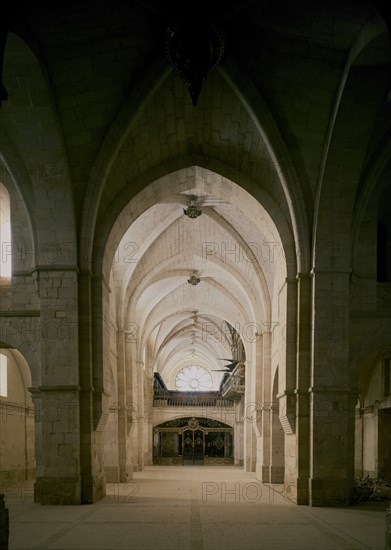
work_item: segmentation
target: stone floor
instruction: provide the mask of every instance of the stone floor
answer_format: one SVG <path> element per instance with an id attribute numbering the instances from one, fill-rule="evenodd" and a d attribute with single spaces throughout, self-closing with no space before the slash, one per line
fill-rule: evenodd
<path id="1" fill-rule="evenodd" d="M 136 473 L 131 484 L 108 484 L 108 496 L 94 505 L 72 506 L 42 506 L 32 502 L 31 485 L 10 485 L 2 489 L 5 493 L 10 515 L 10 550 L 34 549 L 105 550 L 116 549 L 133 550 L 253 550 L 257 549 L 312 550 L 364 549 L 384 550 L 385 503 L 373 503 L 345 508 L 314 508 L 294 505 L 289 500 L 289 494 L 280 486 L 270 487 L 259 483 L 253 476 L 234 467 L 203 467 L 155 466 Z"/>

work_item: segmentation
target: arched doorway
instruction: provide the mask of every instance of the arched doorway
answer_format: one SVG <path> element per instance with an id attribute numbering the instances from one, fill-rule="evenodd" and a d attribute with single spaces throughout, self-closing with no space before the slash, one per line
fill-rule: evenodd
<path id="1" fill-rule="evenodd" d="M 294 264 L 287 264 L 287 256 L 292 237 L 286 225 L 284 232 L 277 228 L 272 217 L 254 197 L 238 184 L 200 166 L 191 166 L 159 179 L 139 193 L 120 213 L 107 242 L 103 259 L 103 279 L 96 278 L 96 293 L 101 296 L 103 312 L 102 354 L 103 380 L 115 390 L 106 406 L 111 448 L 114 435 L 117 439 L 118 453 L 111 452 L 107 442 L 105 454 L 112 463 L 117 455 L 120 462 L 118 480 L 124 480 L 156 459 L 152 446 L 154 426 L 177 417 L 211 418 L 233 426 L 235 463 L 257 473 L 264 482 L 270 479 L 270 455 L 269 418 L 258 413 L 269 407 L 272 390 L 272 362 L 278 362 L 283 373 L 291 368 L 285 335 L 288 297 L 287 274 Z M 184 403 L 178 396 L 154 394 L 155 375 L 159 375 L 170 391 L 180 390 L 177 377 L 193 368 L 203 371 L 211 384 L 207 389 L 219 392 L 219 404 L 227 398 L 231 400 L 231 408 L 225 402 L 217 417 L 216 404 L 202 400 L 192 403 L 184 395 Z M 194 432 L 189 433 L 189 453 L 185 452 L 186 439 L 179 441 L 177 436 L 159 436 L 159 444 L 171 448 L 187 463 L 208 462 L 223 458 L 231 464 L 233 456 L 224 454 L 229 445 L 223 435 L 223 456 L 219 456 L 218 443 L 200 433 L 200 445 Z M 291 383 L 292 372 L 279 378 L 281 386 L 275 393 L 285 399 L 284 385 Z M 107 470 L 111 480 L 117 469 L 113 462 Z M 207 455 L 208 443 L 215 456 Z M 154 410 L 159 405 L 159 416 Z"/>
<path id="2" fill-rule="evenodd" d="M 184 417 L 171 420 L 154 427 L 153 432 L 153 464 L 166 465 L 213 465 L 234 464 L 234 459 L 233 428 L 222 422 L 209 418 Z"/>
<path id="3" fill-rule="evenodd" d="M 31 385 L 31 374 L 26 361 L 20 352 L 16 349 L 0 347 L 0 420 L 1 424 L 0 437 L 0 482 L 3 487 L 1 492 L 13 494 L 26 490 L 23 483 L 35 480 L 35 446 L 34 405 L 28 389 Z"/>
<path id="4" fill-rule="evenodd" d="M 355 429 L 355 476 L 360 477 L 378 478 L 391 483 L 391 351 L 389 349 L 378 354 L 368 369 L 367 373 L 356 408 Z"/>

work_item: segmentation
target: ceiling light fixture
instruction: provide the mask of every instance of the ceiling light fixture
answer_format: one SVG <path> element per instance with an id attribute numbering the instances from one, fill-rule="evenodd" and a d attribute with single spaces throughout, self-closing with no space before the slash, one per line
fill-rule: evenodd
<path id="1" fill-rule="evenodd" d="M 225 42 L 223 33 L 219 27 L 215 24 L 206 20 L 204 14 L 196 17 L 192 12 L 189 17 L 172 24 L 166 29 L 165 46 L 166 56 L 185 82 L 191 97 L 194 107 L 197 103 L 202 85 L 207 76 L 207 73 L 217 65 L 223 58 Z"/>
<path id="2" fill-rule="evenodd" d="M 187 281 L 190 284 L 194 286 L 198 285 L 200 282 L 200 278 L 198 278 L 195 274 L 195 272 L 193 272 L 193 273 Z"/>
<path id="3" fill-rule="evenodd" d="M 183 211 L 185 215 L 192 219 L 194 219 L 198 217 L 202 214 L 202 210 L 195 205 L 191 205 L 184 209 Z"/>
<path id="4" fill-rule="evenodd" d="M 202 210 L 197 200 L 197 197 L 191 196 L 189 198 L 188 207 L 185 209 L 183 209 L 184 214 L 189 217 L 189 218 L 194 219 L 198 217 L 202 214 Z"/>

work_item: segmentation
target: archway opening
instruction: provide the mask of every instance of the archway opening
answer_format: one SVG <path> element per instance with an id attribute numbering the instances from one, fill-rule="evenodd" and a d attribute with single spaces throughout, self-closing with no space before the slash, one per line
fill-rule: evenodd
<path id="1" fill-rule="evenodd" d="M 106 442 L 105 469 L 111 480 L 119 460 L 119 479 L 124 479 L 154 461 L 153 427 L 178 416 L 206 417 L 232 425 L 232 461 L 250 471 L 256 471 L 260 445 L 267 444 L 259 436 L 260 425 L 257 411 L 262 410 L 266 396 L 270 406 L 271 385 L 267 391 L 262 389 L 263 380 L 271 384 L 273 363 L 279 364 L 284 374 L 278 378 L 281 388 L 273 390 L 276 395 L 282 392 L 286 383 L 286 342 L 284 330 L 287 312 L 287 254 L 291 254 L 292 240 L 287 226 L 283 241 L 272 218 L 257 200 L 237 184 L 203 168 L 193 166 L 162 178 L 140 192 L 121 213 L 109 236 L 103 261 L 104 284 L 101 289 L 103 300 L 103 366 L 107 367 L 103 378 L 111 381 L 107 431 L 112 446 L 115 433 L 117 452 L 110 452 Z M 178 388 L 179 379 L 191 368 L 199 370 L 208 382 L 208 388 Z M 194 375 L 186 382 L 200 385 Z M 118 420 L 121 413 L 125 424 Z M 269 449 L 261 454 L 271 455 Z M 250 422 L 247 412 L 252 410 Z"/>
<path id="2" fill-rule="evenodd" d="M 391 425 L 391 351 L 387 350 L 377 354 L 376 358 L 368 359 L 367 373 L 362 382 L 362 391 L 356 407 L 355 432 L 355 474 L 357 478 L 371 478 L 391 482 L 391 473 L 390 469 L 391 457 L 390 453 L 391 445 L 390 441 Z"/>
<path id="3" fill-rule="evenodd" d="M 3 493 L 15 496 L 20 491 L 27 490 L 26 482 L 32 482 L 35 478 L 35 411 L 33 402 L 28 389 L 31 385 L 31 377 L 30 370 L 23 356 L 17 349 L 0 347 L 0 409 L 1 419 L 0 442 L 0 481 L 4 488 Z"/>
<path id="4" fill-rule="evenodd" d="M 234 447 L 233 428 L 224 423 L 211 418 L 203 417 L 187 417 L 173 419 L 153 427 L 153 464 L 164 465 L 225 465 L 234 463 Z"/>

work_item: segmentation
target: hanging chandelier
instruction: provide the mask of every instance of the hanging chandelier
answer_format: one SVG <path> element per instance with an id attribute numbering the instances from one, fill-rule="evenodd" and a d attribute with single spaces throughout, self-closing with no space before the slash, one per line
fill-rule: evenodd
<path id="1" fill-rule="evenodd" d="M 200 17 L 192 15 L 169 26 L 166 31 L 165 44 L 166 55 L 173 66 L 179 73 L 186 84 L 192 100 L 193 105 L 196 105 L 201 89 L 203 83 L 207 76 L 207 73 L 217 65 L 222 59 L 224 52 L 224 36 L 220 28 L 214 23 Z"/>
<path id="2" fill-rule="evenodd" d="M 192 219 L 196 219 L 198 217 L 202 214 L 202 210 L 199 205 L 197 201 L 197 197 L 190 197 L 189 199 L 189 203 L 186 209 L 183 209 L 183 213 L 187 216 Z"/>

